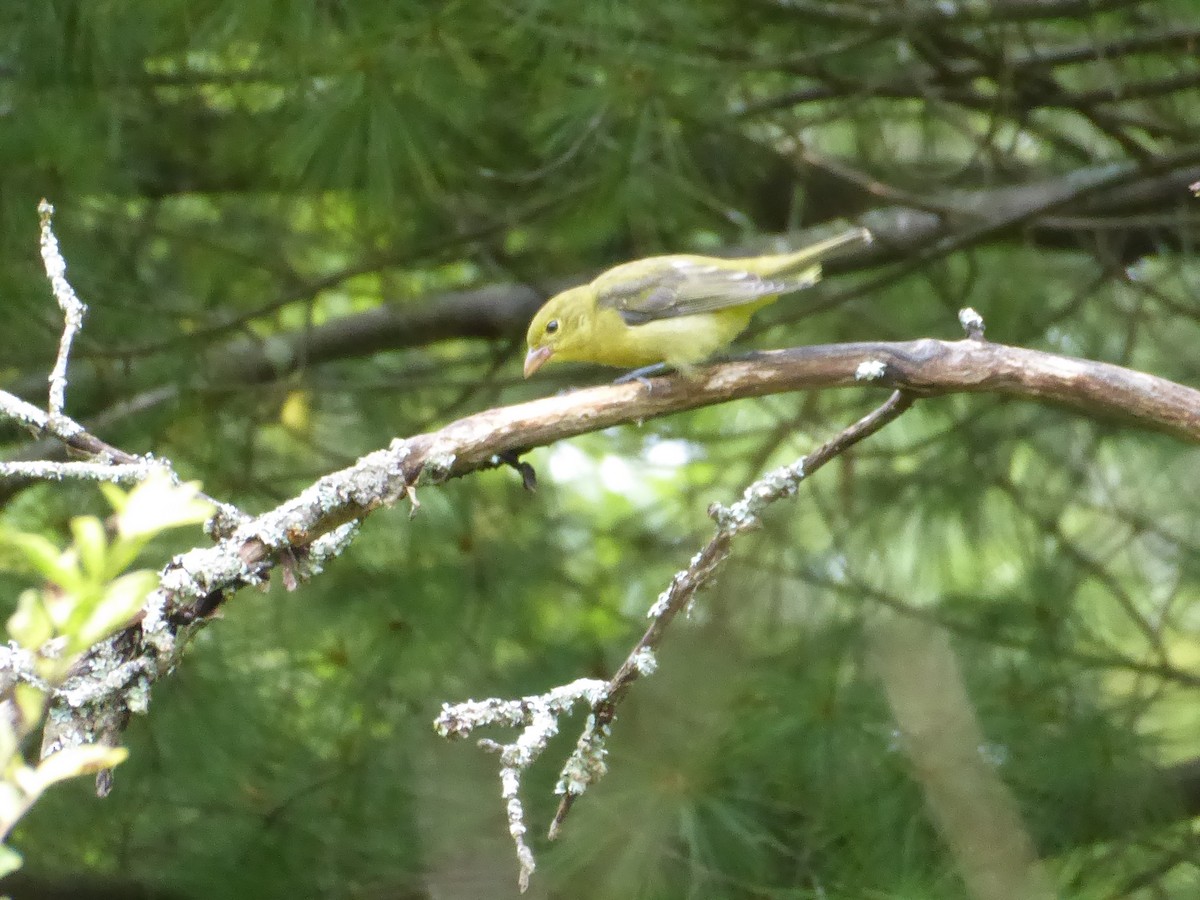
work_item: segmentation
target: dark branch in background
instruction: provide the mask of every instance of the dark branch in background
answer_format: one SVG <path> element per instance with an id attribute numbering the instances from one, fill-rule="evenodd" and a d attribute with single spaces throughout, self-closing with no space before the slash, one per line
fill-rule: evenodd
<path id="1" fill-rule="evenodd" d="M 335 360 L 360 358 L 386 351 L 432 345 L 447 340 L 464 339 L 501 340 L 522 336 L 533 314 L 546 297 L 527 285 L 494 285 L 442 294 L 432 303 L 407 306 L 388 305 L 357 315 L 344 317 L 300 332 L 281 335 L 283 342 L 268 349 L 259 344 L 239 342 L 220 350 L 209 364 L 207 380 L 216 385 L 271 381 L 307 366 L 313 366 Z"/>
<path id="2" fill-rule="evenodd" d="M 901 266 L 885 269 L 872 284 L 889 282 L 929 261 L 960 249 L 1023 232 L 1053 245 L 1076 245 L 1090 238 L 1096 218 L 1131 216 L 1139 211 L 1159 213 L 1188 197 L 1186 186 L 1200 178 L 1200 146 L 1157 160 L 1153 167 L 1119 164 L 1085 167 L 1063 176 L 985 190 L 946 192 L 930 200 L 923 209 L 898 205 L 878 208 L 860 217 L 879 239 L 872 248 L 846 254 L 828 266 L 831 275 L 900 260 Z M 339 360 L 368 357 L 384 351 L 427 346 L 446 340 L 471 339 L 498 341 L 519 339 L 544 296 L 529 286 L 508 284 L 444 293 L 420 305 L 390 305 L 316 326 L 274 336 L 269 345 L 240 338 L 209 349 L 195 386 L 218 387 L 268 383 L 297 371 Z M 127 380 L 116 386 L 86 359 L 73 361 L 72 390 L 77 419 L 97 416 L 111 423 L 123 414 L 141 413 L 177 398 L 178 392 L 163 385 L 140 387 L 136 364 Z M 806 309 L 828 308 L 858 294 L 858 289 L 794 299 Z M 1134 234 L 1155 235 L 1181 245 L 1185 236 L 1159 227 L 1149 228 L 1133 223 L 1124 228 Z M 48 445 L 19 448 L 6 455 L 8 459 L 52 459 Z M 15 385 L 13 393 L 30 395 L 46 382 L 40 373 Z M 1149 239 L 1127 245 L 1126 253 L 1144 252 L 1155 246 Z M 869 193 L 860 183 L 854 190 Z M 808 242 L 804 234 L 795 244 Z"/>

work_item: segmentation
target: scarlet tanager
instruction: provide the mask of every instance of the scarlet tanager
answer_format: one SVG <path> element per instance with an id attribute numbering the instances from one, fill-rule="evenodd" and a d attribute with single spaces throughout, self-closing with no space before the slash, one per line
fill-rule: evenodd
<path id="1" fill-rule="evenodd" d="M 532 319 L 527 334 L 528 353 L 523 364 L 526 378 L 551 361 L 577 361 L 629 368 L 665 363 L 685 374 L 730 344 L 746 327 L 755 312 L 786 294 L 814 285 L 821 276 L 820 257 L 842 246 L 871 241 L 869 230 L 856 228 L 791 253 L 734 259 L 689 255 L 658 256 L 621 264 L 602 273 L 591 282 L 562 292 L 548 300 Z"/>

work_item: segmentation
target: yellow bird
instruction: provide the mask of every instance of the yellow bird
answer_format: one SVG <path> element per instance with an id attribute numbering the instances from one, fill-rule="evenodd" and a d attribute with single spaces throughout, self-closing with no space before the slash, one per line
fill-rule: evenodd
<path id="1" fill-rule="evenodd" d="M 734 259 L 687 255 L 657 256 L 618 265 L 585 284 L 560 293 L 548 300 L 532 319 L 527 334 L 528 352 L 523 366 L 526 378 L 551 361 L 579 361 L 625 368 L 643 367 L 664 363 L 685 374 L 729 345 L 746 327 L 755 312 L 786 294 L 811 286 L 821 278 L 820 256 L 853 243 L 869 243 L 872 235 L 864 228 L 857 228 L 791 253 Z"/>

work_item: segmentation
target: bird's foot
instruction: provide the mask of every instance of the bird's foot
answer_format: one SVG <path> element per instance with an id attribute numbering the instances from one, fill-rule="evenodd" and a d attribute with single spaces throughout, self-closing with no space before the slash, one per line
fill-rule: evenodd
<path id="1" fill-rule="evenodd" d="M 652 389 L 649 377 L 662 375 L 671 371 L 671 367 L 664 363 L 657 363 L 652 365 L 641 367 L 626 373 L 614 380 L 614 384 L 624 384 L 636 381 L 649 391 Z"/>

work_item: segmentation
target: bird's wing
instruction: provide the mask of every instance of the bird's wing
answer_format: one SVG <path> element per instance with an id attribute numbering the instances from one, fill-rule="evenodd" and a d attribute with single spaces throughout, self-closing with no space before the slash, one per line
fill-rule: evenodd
<path id="1" fill-rule="evenodd" d="M 737 266 L 716 265 L 706 260 L 686 257 L 677 257 L 658 260 L 647 260 L 614 268 L 595 280 L 598 306 L 615 309 L 630 326 L 661 319 L 716 311 L 750 303 L 768 296 L 786 293 L 812 285 L 819 277 L 819 265 L 787 277 L 764 278 Z"/>

